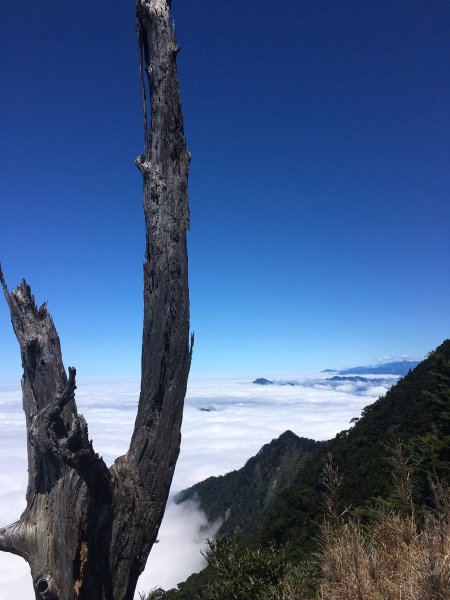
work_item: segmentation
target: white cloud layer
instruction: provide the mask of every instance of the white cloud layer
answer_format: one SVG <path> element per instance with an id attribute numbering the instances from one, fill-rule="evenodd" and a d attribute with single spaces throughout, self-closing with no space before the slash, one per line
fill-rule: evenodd
<path id="1" fill-rule="evenodd" d="M 289 428 L 298 435 L 319 440 L 330 439 L 339 431 L 348 428 L 350 419 L 359 415 L 364 407 L 385 393 L 395 378 L 387 377 L 385 382 L 326 381 L 323 374 L 310 373 L 296 379 L 296 386 L 281 385 L 261 386 L 250 383 L 254 378 L 216 378 L 192 377 L 189 384 L 183 423 L 182 447 L 171 491 L 172 495 L 185 488 L 212 475 L 219 475 L 240 467 L 265 444 Z M 205 537 L 215 535 L 218 524 L 211 525 L 193 503 L 177 506 L 170 500 L 159 534 L 159 542 L 153 549 L 146 569 L 139 582 L 138 589 L 142 591 L 158 586 L 168 589 L 184 579 L 191 573 L 202 568 L 203 562 L 199 549 L 203 546 Z M 87 418 L 96 449 L 110 465 L 116 457 L 126 452 L 135 418 L 139 386 L 137 379 L 97 380 L 79 380 L 77 394 L 78 408 Z M 27 473 L 25 428 L 19 386 L 2 386 L 0 390 L 0 526 L 4 526 L 17 519 L 25 507 L 25 494 Z M 0 576 L 3 600 L 34 600 L 28 566 L 19 558 L 0 552 Z"/>

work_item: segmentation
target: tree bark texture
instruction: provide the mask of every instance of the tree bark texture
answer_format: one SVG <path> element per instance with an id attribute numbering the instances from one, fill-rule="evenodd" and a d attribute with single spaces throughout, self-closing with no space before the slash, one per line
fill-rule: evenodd
<path id="1" fill-rule="evenodd" d="M 45 305 L 38 308 L 26 282 L 10 293 L 0 270 L 0 278 L 10 311 L 13 327 L 20 346 L 23 368 L 22 389 L 28 439 L 28 471 L 27 508 L 17 522 L 0 530 L 0 550 L 17 554 L 29 562 L 37 600 L 131 600 L 161 523 L 179 451 L 182 413 L 191 358 L 193 339 L 189 344 L 189 307 L 186 236 L 189 225 L 189 213 L 187 185 L 190 158 L 185 141 L 175 58 L 179 50 L 170 23 L 170 0 L 137 0 L 136 21 L 140 55 L 140 73 L 144 120 L 145 152 L 135 160 L 144 180 L 144 206 L 146 226 L 146 259 L 144 267 L 144 314 L 140 397 L 134 430 L 128 451 L 109 468 L 96 453 L 88 436 L 87 422 L 77 411 L 75 400 L 75 368 L 65 372 L 58 334 Z M 147 99 L 150 95 L 151 125 L 147 125 Z"/>

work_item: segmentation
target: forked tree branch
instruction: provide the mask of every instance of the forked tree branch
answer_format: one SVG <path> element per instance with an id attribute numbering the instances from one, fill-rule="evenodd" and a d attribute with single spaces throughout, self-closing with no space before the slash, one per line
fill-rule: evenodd
<path id="1" fill-rule="evenodd" d="M 189 302 L 186 235 L 189 227 L 189 207 L 187 187 L 190 159 L 185 140 L 176 65 L 179 50 L 170 21 L 171 0 L 136 0 L 136 21 L 140 58 L 140 75 L 144 125 L 144 153 L 135 161 L 143 176 L 146 243 L 144 274 L 144 314 L 140 397 L 134 429 L 128 452 L 108 470 L 89 440 L 86 420 L 78 414 L 75 399 L 75 368 L 67 376 L 63 363 L 59 338 L 45 304 L 38 308 L 26 281 L 10 294 L 0 268 L 0 279 L 10 311 L 13 327 L 20 346 L 23 368 L 22 391 L 28 438 L 28 471 L 27 508 L 20 521 L 0 531 L 0 550 L 18 553 L 29 561 L 37 598 L 73 600 L 131 600 L 161 523 L 180 447 L 182 412 L 192 354 L 193 336 L 189 344 Z"/>
<path id="2" fill-rule="evenodd" d="M 88 540 L 92 557 L 99 565 L 108 560 L 108 553 L 98 533 L 105 528 L 111 508 L 111 476 L 102 459 L 96 454 L 88 437 L 87 425 L 83 417 L 78 414 L 74 398 L 76 369 L 70 369 L 68 378 L 63 364 L 59 339 L 52 319 L 44 305 L 37 307 L 26 280 L 15 290 L 10 293 L 0 268 L 0 279 L 10 311 L 12 324 L 20 347 L 24 372 L 22 380 L 23 401 L 28 437 L 28 474 L 27 507 L 20 520 L 0 532 L 0 550 L 18 554 L 30 563 L 37 598 L 72 598 L 74 574 L 77 570 L 78 559 L 74 560 L 82 539 Z"/>
<path id="3" fill-rule="evenodd" d="M 76 385 L 75 381 L 76 369 L 69 367 L 69 376 L 67 384 L 63 391 L 53 402 L 43 409 L 33 418 L 30 429 L 30 435 L 31 443 L 37 447 L 42 454 L 52 452 L 56 457 L 78 472 L 96 498 L 106 500 L 110 498 L 111 492 L 111 479 L 109 470 L 103 460 L 93 449 L 92 441 L 89 440 L 87 423 L 82 415 L 72 414 L 72 429 L 68 431 L 60 426 L 62 411 L 67 404 L 74 400 Z"/>
<path id="4" fill-rule="evenodd" d="M 88 436 L 87 422 L 77 411 L 75 401 L 75 382 L 76 370 L 69 367 L 68 379 L 64 370 L 58 336 L 52 320 L 44 303 L 39 309 L 36 305 L 29 286 L 23 281 L 21 286 L 10 294 L 0 267 L 0 279 L 10 311 L 13 326 L 21 348 L 25 379 L 30 385 L 30 396 L 27 400 L 26 412 L 29 416 L 28 429 L 31 445 L 41 457 L 40 463 L 54 459 L 63 462 L 78 472 L 87 485 L 108 498 L 111 492 L 109 471 L 104 462 L 95 452 Z M 52 399 L 49 393 L 51 389 L 55 391 Z M 52 371 L 56 365 L 56 377 Z M 40 477 L 42 473 L 35 473 L 36 477 Z M 49 367 L 50 373 L 45 372 Z"/>

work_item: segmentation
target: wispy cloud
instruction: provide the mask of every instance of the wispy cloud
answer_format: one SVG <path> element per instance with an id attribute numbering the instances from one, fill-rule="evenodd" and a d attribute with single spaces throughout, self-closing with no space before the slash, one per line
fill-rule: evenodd
<path id="1" fill-rule="evenodd" d="M 205 537 L 214 538 L 221 524 L 220 522 L 209 523 L 205 515 L 199 508 L 198 504 L 193 501 L 188 501 L 178 505 L 169 501 L 164 518 L 164 525 L 161 527 L 159 541 L 152 549 L 151 564 L 140 578 L 138 590 L 147 592 L 157 585 L 166 589 L 170 589 L 193 573 L 201 570 L 205 566 L 206 562 L 198 549 L 204 545 Z M 175 571 L 175 582 L 173 568 L 175 564 Z"/>
<path id="2" fill-rule="evenodd" d="M 296 386 L 277 385 L 259 386 L 251 383 L 252 378 L 215 378 L 191 377 L 184 415 L 181 452 L 171 491 L 172 495 L 185 488 L 212 475 L 217 475 L 239 468 L 267 442 L 289 429 L 301 436 L 322 440 L 331 438 L 340 430 L 348 428 L 350 419 L 359 415 L 364 407 L 385 393 L 394 378 L 386 379 L 386 386 L 371 382 L 327 381 L 319 373 L 295 378 Z M 206 536 L 214 535 L 214 526 L 208 524 L 204 515 L 193 504 L 177 506 L 170 500 L 159 535 L 160 542 L 154 547 L 147 567 L 137 589 L 142 590 L 155 586 L 173 587 L 193 571 L 202 568 L 202 559 L 199 550 Z M 140 384 L 136 379 L 98 380 L 79 380 L 77 400 L 81 412 L 86 416 L 95 447 L 110 465 L 117 456 L 126 452 L 134 423 Z M 15 521 L 25 507 L 26 467 L 26 437 L 19 387 L 0 389 L 0 526 Z M 7 600 L 34 600 L 28 566 L 20 559 L 0 553 L 0 575 L 3 598 Z"/>
<path id="3" fill-rule="evenodd" d="M 404 361 L 415 361 L 422 360 L 422 357 L 412 356 L 404 354 L 401 354 L 397 355 L 387 355 L 380 358 L 376 359 L 375 363 L 378 364 L 382 364 L 391 362 Z"/>

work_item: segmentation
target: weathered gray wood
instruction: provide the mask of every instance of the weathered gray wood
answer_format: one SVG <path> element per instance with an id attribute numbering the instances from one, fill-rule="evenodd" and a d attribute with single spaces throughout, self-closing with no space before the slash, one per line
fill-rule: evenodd
<path id="1" fill-rule="evenodd" d="M 157 536 L 179 451 L 182 413 L 191 356 L 189 344 L 189 309 L 186 237 L 189 221 L 187 184 L 190 156 L 186 148 L 176 67 L 177 46 L 174 33 L 170 27 L 170 6 L 166 0 L 138 0 L 136 15 L 137 30 L 142 62 L 140 71 L 150 87 L 151 109 L 151 127 L 144 154 L 135 161 L 144 179 L 144 207 L 146 222 L 146 262 L 144 266 L 144 320 L 142 350 L 142 374 L 139 407 L 131 443 L 127 455 L 117 461 L 112 471 L 120 484 L 115 489 L 116 506 L 121 516 L 114 521 L 112 546 L 127 549 L 121 554 L 115 551 L 112 563 L 115 597 L 131 598 L 138 576 L 144 567 L 149 552 Z M 123 582 L 130 581 L 130 590 L 123 590 Z"/>
<path id="2" fill-rule="evenodd" d="M 23 557 L 30 565 L 37 598 L 68 600 L 131 600 L 161 522 L 180 446 L 180 428 L 193 342 L 189 343 L 189 308 L 186 236 L 189 224 L 187 183 L 190 158 L 185 141 L 176 67 L 177 44 L 170 26 L 170 0 L 137 0 L 136 19 L 140 56 L 141 87 L 144 112 L 144 154 L 135 161 L 144 179 L 144 206 L 146 226 L 146 261 L 144 267 L 144 312 L 141 389 L 137 417 L 128 452 L 109 469 L 95 452 L 89 439 L 86 421 L 78 414 L 75 399 L 75 368 L 65 372 L 58 335 L 45 305 L 38 308 L 25 281 L 13 292 L 9 292 L 0 269 L 0 278 L 21 352 L 23 368 L 22 389 L 28 439 L 29 474 L 26 509 L 18 522 L 0 531 L 0 549 Z M 148 131 L 146 85 L 150 91 L 151 123 Z"/>
<path id="3" fill-rule="evenodd" d="M 29 562 L 37 598 L 74 598 L 76 583 L 80 578 L 81 555 L 89 542 L 92 559 L 103 556 L 103 550 L 96 541 L 102 539 L 105 517 L 111 515 L 112 490 L 110 473 L 103 461 L 95 454 L 89 441 L 86 423 L 77 413 L 74 397 L 75 387 L 75 370 L 70 369 L 68 379 L 63 366 L 59 339 L 51 317 L 44 306 L 38 308 L 25 281 L 11 294 L 0 271 L 0 278 L 10 310 L 13 327 L 20 345 L 24 373 L 22 378 L 23 406 L 28 434 L 28 475 L 27 508 L 18 522 L 9 528 L 9 544 L 21 556 Z"/>

